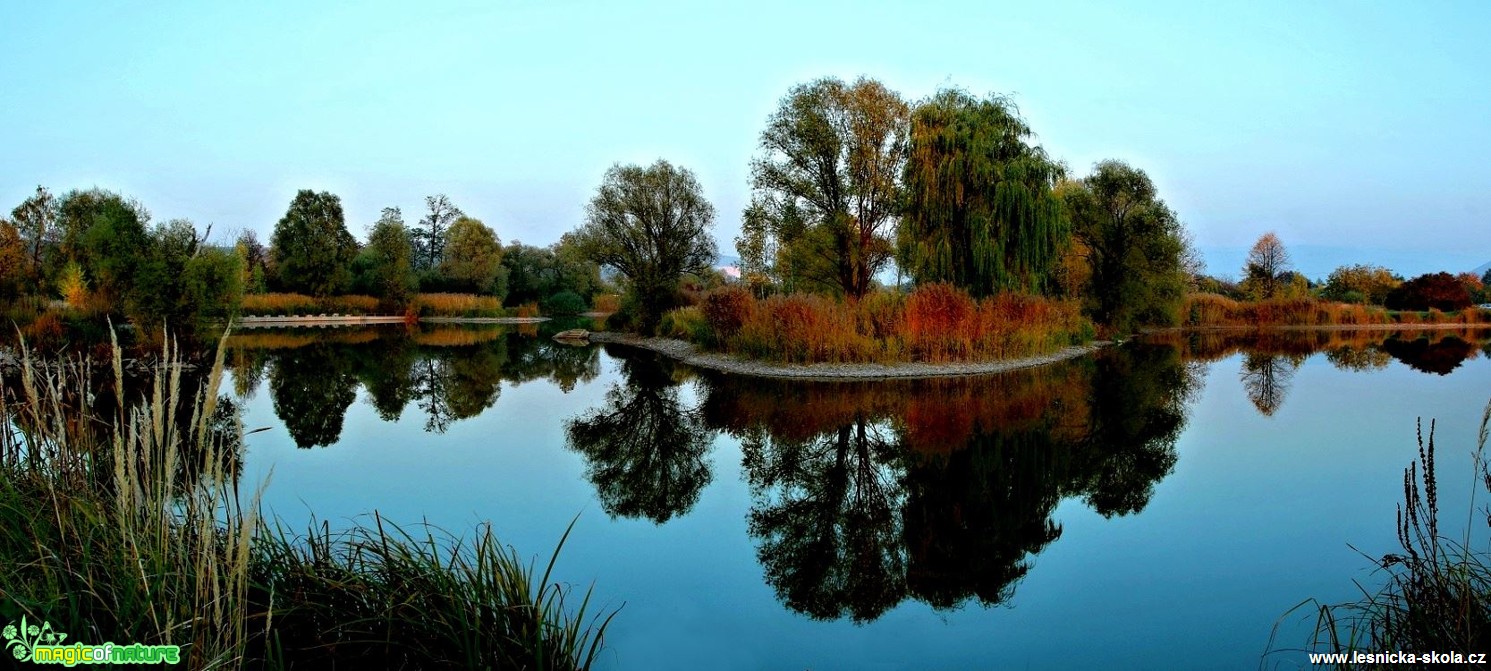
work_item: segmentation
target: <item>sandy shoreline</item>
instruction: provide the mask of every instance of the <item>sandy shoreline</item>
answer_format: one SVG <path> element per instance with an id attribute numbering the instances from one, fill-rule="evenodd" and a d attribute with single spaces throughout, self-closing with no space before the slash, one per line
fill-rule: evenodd
<path id="1" fill-rule="evenodd" d="M 852 363 L 788 364 L 744 359 L 724 354 L 701 352 L 693 344 L 676 339 L 643 337 L 612 332 L 593 332 L 588 335 L 591 342 L 619 344 L 647 349 L 678 360 L 688 365 L 727 373 L 779 379 L 808 380 L 873 380 L 981 376 L 1044 365 L 1075 358 L 1089 354 L 1112 343 L 1096 342 L 1088 345 L 1068 347 L 1046 355 L 998 361 L 942 364 L 912 363 L 892 364 Z"/>

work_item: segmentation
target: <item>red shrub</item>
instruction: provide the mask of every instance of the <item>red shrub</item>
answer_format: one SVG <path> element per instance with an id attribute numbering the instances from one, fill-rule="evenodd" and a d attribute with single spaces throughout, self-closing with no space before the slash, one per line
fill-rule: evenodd
<path id="1" fill-rule="evenodd" d="M 754 311 L 755 299 L 746 288 L 731 285 L 713 290 L 703 296 L 703 312 L 706 320 L 716 336 L 721 340 L 733 337 L 750 318 Z"/>

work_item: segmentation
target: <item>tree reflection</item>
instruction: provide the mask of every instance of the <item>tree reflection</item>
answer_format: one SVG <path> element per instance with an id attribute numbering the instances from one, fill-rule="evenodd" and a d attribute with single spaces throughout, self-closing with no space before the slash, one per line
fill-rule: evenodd
<path id="1" fill-rule="evenodd" d="M 1383 342 L 1381 346 L 1384 352 L 1416 370 L 1439 375 L 1447 375 L 1458 367 L 1466 360 L 1479 354 L 1476 346 L 1453 335 L 1443 336 L 1436 341 L 1425 335 L 1411 339 L 1391 338 Z"/>
<path id="2" fill-rule="evenodd" d="M 905 563 L 899 515 L 903 497 L 901 451 L 884 427 L 873 425 L 861 415 L 849 423 L 808 439 L 774 441 L 760 433 L 743 440 L 742 451 L 748 479 L 756 501 L 749 515 L 749 533 L 758 539 L 758 554 L 768 581 L 788 607 L 822 620 L 848 616 L 857 621 L 871 621 L 904 599 Z"/>
<path id="3" fill-rule="evenodd" d="M 1245 374 L 1257 372 L 1269 373 L 1256 381 L 1259 392 L 1279 390 L 1277 385 L 1263 384 L 1269 381 L 1278 382 L 1285 369 L 1296 368 L 1313 354 L 1324 352 L 1328 361 L 1341 370 L 1367 371 L 1385 368 L 1394 358 L 1420 372 L 1444 375 L 1456 369 L 1465 360 L 1479 355 L 1478 350 L 1491 352 L 1491 330 L 1483 326 L 1463 326 L 1428 330 L 1404 329 L 1321 329 L 1173 332 L 1153 336 L 1149 339 L 1179 347 L 1187 361 L 1216 361 L 1239 353 L 1252 357 L 1252 370 L 1245 369 Z M 1285 357 L 1289 361 L 1269 367 L 1267 357 Z M 1259 398 L 1268 402 L 1270 394 L 1260 393 Z M 1276 410 L 1279 403 L 1266 404 Z"/>
<path id="4" fill-rule="evenodd" d="M 1199 384 L 1199 370 L 1183 364 L 1174 347 L 1129 345 L 1090 359 L 983 379 L 861 384 L 815 384 L 750 381 L 711 376 L 704 411 L 710 424 L 742 438 L 743 464 L 754 498 L 748 525 L 768 582 L 786 606 L 818 619 L 873 620 L 909 596 L 938 608 L 953 608 L 973 598 L 988 606 L 1008 601 L 1036 555 L 1062 534 L 1052 514 L 1063 499 L 1080 496 L 1104 516 L 1135 513 L 1147 506 L 1155 484 L 1174 469 L 1175 442 L 1186 420 L 1185 410 Z"/>
<path id="5" fill-rule="evenodd" d="M 1347 346 L 1326 351 L 1327 360 L 1334 365 L 1337 369 L 1356 372 L 1365 372 L 1383 369 L 1392 361 L 1392 356 L 1378 346 L 1353 347 Z"/>
<path id="6" fill-rule="evenodd" d="M 1244 355 L 1240 378 L 1246 394 L 1257 410 L 1265 416 L 1271 416 L 1278 410 L 1289 390 L 1293 376 L 1300 362 L 1285 356 L 1251 352 Z"/>
<path id="7" fill-rule="evenodd" d="M 270 391 L 275 413 L 281 419 L 298 447 L 307 448 L 332 445 L 339 439 L 346 412 L 356 398 L 356 381 L 351 360 L 333 344 L 314 344 L 308 346 L 279 351 L 274 355 L 270 379 Z"/>
<path id="8" fill-rule="evenodd" d="M 455 348 L 426 356 L 417 362 L 412 378 L 418 406 L 426 415 L 425 430 L 431 432 L 444 434 L 455 421 L 472 418 L 494 405 L 501 393 L 502 371 L 506 358 L 506 349 L 494 343 L 466 348 Z"/>
<path id="9" fill-rule="evenodd" d="M 578 383 L 589 382 L 599 376 L 600 371 L 598 349 L 592 346 L 575 346 L 562 344 L 546 338 L 525 338 L 513 340 L 509 345 L 509 359 L 504 371 L 504 378 L 518 384 L 538 379 L 545 379 L 555 382 L 564 393 L 572 391 Z"/>
<path id="10" fill-rule="evenodd" d="M 423 416 L 426 432 L 446 433 L 454 423 L 478 416 L 498 403 L 503 382 L 521 383 L 541 379 L 553 380 L 564 392 L 599 375 L 599 358 L 595 347 L 572 348 L 503 328 L 463 328 L 444 326 L 430 329 L 356 329 L 325 331 L 302 329 L 255 331 L 233 335 L 227 340 L 236 391 L 240 399 L 250 398 L 270 363 L 274 364 L 270 375 L 276 413 L 286 424 L 299 446 L 306 447 L 335 443 L 358 382 L 367 392 L 367 400 L 382 420 L 396 423 L 412 402 Z"/>
<path id="11" fill-rule="evenodd" d="M 369 401 L 381 419 L 390 422 L 398 421 L 406 407 L 416 397 L 415 365 L 419 358 L 418 350 L 410 340 L 405 338 L 389 339 L 385 346 L 374 348 L 358 348 L 357 378 L 367 392 Z"/>
<path id="12" fill-rule="evenodd" d="M 1148 505 L 1154 485 L 1172 472 L 1178 458 L 1174 446 L 1187 421 L 1187 408 L 1199 395 L 1205 371 L 1203 366 L 1182 364 L 1177 350 L 1161 346 L 1136 345 L 1124 348 L 1123 355 L 1096 358 L 1092 380 L 1091 423 L 1080 455 L 1094 461 L 1081 465 L 1080 472 L 1090 475 L 1084 487 L 1087 504 L 1104 517 L 1137 513 Z"/>
<path id="13" fill-rule="evenodd" d="M 616 349 L 607 351 L 620 360 L 623 382 L 611 385 L 604 405 L 566 422 L 567 445 L 587 459 L 587 477 L 595 487 L 603 508 L 613 517 L 645 518 L 660 524 L 691 509 L 712 477 L 712 470 L 705 457 L 714 439 L 697 408 L 686 408 L 679 398 L 679 385 L 670 373 L 671 366 L 650 356 Z"/>

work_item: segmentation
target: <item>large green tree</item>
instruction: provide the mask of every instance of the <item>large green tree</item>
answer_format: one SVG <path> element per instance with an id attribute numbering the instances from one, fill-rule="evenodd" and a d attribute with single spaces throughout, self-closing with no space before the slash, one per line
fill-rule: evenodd
<path id="1" fill-rule="evenodd" d="M 891 236 L 897 207 L 897 182 L 905 160 L 909 107 L 899 96 L 877 81 L 863 77 L 849 85 L 833 77 L 793 87 L 769 120 L 760 140 L 761 153 L 752 164 L 753 200 L 744 217 L 743 234 L 736 246 L 748 268 L 769 268 L 778 281 L 818 288 L 856 297 L 866 294 L 872 286 L 875 274 L 887 265 L 895 253 Z"/>
<path id="2" fill-rule="evenodd" d="M 151 230 L 148 251 L 138 271 L 128 308 L 131 316 L 149 328 L 157 328 L 164 324 L 175 333 L 189 333 L 201 318 L 227 316 L 236 312 L 242 296 L 243 276 L 241 261 L 236 253 L 210 246 L 189 220 L 174 219 L 158 225 Z"/>
<path id="3" fill-rule="evenodd" d="M 502 263 L 502 248 L 499 238 L 493 230 L 477 219 L 462 216 L 445 230 L 444 257 L 439 266 L 440 272 L 450 282 L 465 290 L 500 296 L 505 292 L 504 269 Z"/>
<path id="4" fill-rule="evenodd" d="M 409 230 L 405 225 L 399 208 L 385 208 L 380 218 L 369 231 L 367 244 L 359 255 L 360 276 L 366 289 L 391 305 L 401 307 L 407 304 L 418 284 L 412 261 L 413 249 Z"/>
<path id="5" fill-rule="evenodd" d="M 947 89 L 918 105 L 912 114 L 908 158 L 904 169 L 905 206 L 898 239 L 902 266 L 916 282 L 952 282 L 979 297 L 1007 289 L 1039 290 L 1044 288 L 1068 236 L 1070 225 L 1052 188 L 1063 175 L 1063 167 L 1030 141 L 1032 133 L 1009 100 L 995 96 L 980 100 L 961 90 Z"/>
<path id="6" fill-rule="evenodd" d="M 344 292 L 350 286 L 351 278 L 350 266 L 358 251 L 357 243 L 347 228 L 339 198 L 332 193 L 301 190 L 293 199 L 285 215 L 276 225 L 271 242 L 280 289 L 321 296 Z"/>
<path id="7" fill-rule="evenodd" d="M 58 203 L 61 262 L 76 264 L 101 299 L 112 308 L 123 307 L 132 289 L 138 285 L 136 275 L 149 254 L 150 242 L 146 227 L 151 215 L 137 202 L 109 191 L 93 190 L 68 192 Z"/>
<path id="8" fill-rule="evenodd" d="M 630 296 L 637 308 L 637 325 L 645 332 L 653 332 L 663 312 L 677 304 L 679 282 L 685 273 L 702 272 L 711 265 L 717 253 L 710 230 L 715 213 L 692 172 L 661 159 L 649 167 L 617 165 L 608 170 L 597 193 L 588 205 L 586 222 L 572 237 L 579 253 L 597 264 L 614 267 L 628 279 Z"/>
<path id="9" fill-rule="evenodd" d="M 1188 260 L 1194 257 L 1189 251 L 1187 238 L 1178 217 L 1159 197 L 1155 185 L 1145 172 L 1114 159 L 1097 163 L 1093 173 L 1079 181 L 1062 183 L 1058 188 L 1072 222 L 1072 232 L 1083 263 L 1087 266 L 1085 296 L 1088 311 L 1096 321 L 1117 332 L 1127 332 L 1141 325 L 1168 325 L 1178 322 L 1179 307 L 1189 283 Z"/>
<path id="10" fill-rule="evenodd" d="M 560 293 L 573 293 L 588 304 L 594 295 L 601 292 L 604 284 L 600 276 L 599 266 L 584 256 L 572 234 L 567 234 L 551 247 L 537 247 L 514 241 L 503 248 L 502 263 L 506 275 L 507 289 L 506 299 L 511 305 L 547 301 Z"/>

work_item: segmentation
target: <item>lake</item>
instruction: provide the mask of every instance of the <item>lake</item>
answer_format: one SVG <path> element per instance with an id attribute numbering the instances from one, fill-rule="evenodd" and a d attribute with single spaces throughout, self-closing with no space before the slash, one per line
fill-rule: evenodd
<path id="1" fill-rule="evenodd" d="M 1347 602 L 1381 581 L 1369 558 L 1397 550 L 1394 516 L 1403 494 L 1403 469 L 1417 456 L 1415 420 L 1436 418 L 1443 527 L 1456 536 L 1468 519 L 1474 440 L 1491 388 L 1485 331 L 1212 333 L 1150 337 L 1067 362 L 995 376 L 931 381 L 805 383 L 743 379 L 687 368 L 643 351 L 612 346 L 571 347 L 548 340 L 558 326 L 530 327 L 242 331 L 229 342 L 230 390 L 248 430 L 244 483 L 270 477 L 265 506 L 291 526 L 344 526 L 373 510 L 400 523 L 428 522 L 458 533 L 488 520 L 502 539 L 542 563 L 574 520 L 554 574 L 604 608 L 621 608 L 607 633 L 603 669 L 1299 668 L 1308 665 L 1302 653 L 1284 651 L 1263 657 L 1278 624 L 1276 649 L 1302 646 L 1314 620 L 1284 613 L 1308 598 Z"/>

